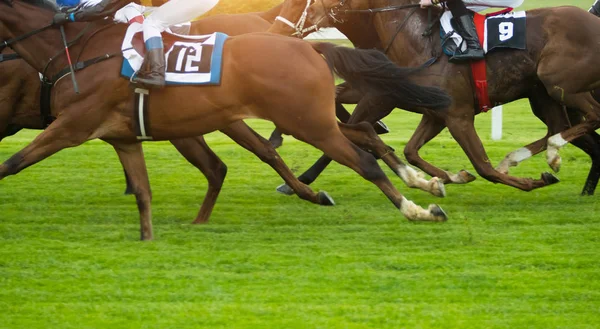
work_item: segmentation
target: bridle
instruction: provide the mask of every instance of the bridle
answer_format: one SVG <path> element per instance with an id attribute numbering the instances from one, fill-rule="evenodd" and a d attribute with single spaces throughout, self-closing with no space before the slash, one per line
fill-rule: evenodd
<path id="1" fill-rule="evenodd" d="M 291 36 L 303 37 L 306 33 L 319 30 L 318 29 L 317 25 L 315 25 L 305 28 L 304 27 L 306 23 L 308 14 L 308 10 L 313 0 L 307 0 L 306 6 L 301 16 L 296 24 L 293 23 L 289 20 L 282 16 L 277 16 L 274 20 L 279 21 L 290 27 L 295 31 Z"/>
<path id="2" fill-rule="evenodd" d="M 360 13 L 368 14 L 384 12 L 413 8 L 416 9 L 420 7 L 420 4 L 411 4 L 403 5 L 389 6 L 381 8 L 377 8 L 360 10 L 349 9 L 343 10 L 342 9 L 346 4 L 346 0 L 340 0 L 338 4 L 329 8 L 328 16 L 336 23 L 343 23 L 346 21 L 342 18 L 338 17 L 339 14 Z"/>

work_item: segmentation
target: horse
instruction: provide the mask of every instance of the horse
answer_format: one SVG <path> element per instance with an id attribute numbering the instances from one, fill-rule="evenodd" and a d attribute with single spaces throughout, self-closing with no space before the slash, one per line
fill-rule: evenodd
<path id="1" fill-rule="evenodd" d="M 223 48 L 222 82 L 219 86 L 185 86 L 152 91 L 150 96 L 149 113 L 154 140 L 169 140 L 197 136 L 224 128 L 237 121 L 249 118 L 259 118 L 271 121 L 283 131 L 322 150 L 336 161 L 349 167 L 379 188 L 408 220 L 445 221 L 448 217 L 438 205 L 430 205 L 426 210 L 402 196 L 385 175 L 373 157 L 351 142 L 356 142 L 376 152 L 384 160 L 394 159 L 393 152 L 383 144 L 369 124 L 348 125 L 337 123 L 335 116 L 333 72 L 362 86 L 385 94 L 396 93 L 396 97 L 415 107 L 443 108 L 451 102 L 447 95 L 437 88 L 419 86 L 407 80 L 415 71 L 396 66 L 378 52 L 348 49 L 325 43 L 311 43 L 266 33 L 256 33 L 227 38 Z M 55 86 L 58 97 L 51 101 L 59 114 L 57 119 L 30 144 L 0 165 L 0 180 L 42 160 L 67 147 L 74 147 L 88 140 L 99 138 L 119 149 L 130 152 L 140 147 L 133 128 L 131 109 L 133 101 L 128 81 L 119 76 L 120 59 L 113 57 L 75 73 L 78 80 L 85 81 L 79 94 L 74 94 L 74 85 L 64 78 Z M 60 35 L 56 25 L 50 22 L 57 9 L 47 2 L 38 0 L 1 0 L 0 5 L 0 38 L 39 72 L 47 65 L 48 76 L 52 76 L 67 66 L 66 58 L 60 58 L 50 63 L 46 60 L 62 50 Z M 84 24 L 73 23 L 65 26 L 65 33 L 71 37 L 80 33 L 87 34 L 86 43 L 72 45 L 70 49 L 84 59 L 93 58 L 110 53 L 119 53 L 126 26 L 99 22 L 86 32 Z M 142 240 L 151 235 L 149 200 L 138 200 L 142 221 Z M 132 159 L 121 159 L 126 171 L 132 173 Z M 396 92 L 390 87 L 407 91 L 407 96 Z M 415 98 L 412 93 L 425 97 Z"/>
<path id="2" fill-rule="evenodd" d="M 37 73 L 22 61 L 3 65 L 6 75 L 5 81 L 21 81 L 24 89 L 11 88 L 12 83 L 8 83 L 4 88 L 0 85 L 0 92 L 7 99 L 21 99 L 21 103 L 11 106 L 7 103 L 0 110 L 0 140 L 4 137 L 11 135 L 24 128 L 35 129 L 43 129 L 37 98 L 39 80 Z M 221 131 L 239 144 L 255 154 L 264 162 L 270 165 L 291 187 L 290 193 L 298 194 L 300 198 L 316 204 L 328 206 L 336 204 L 326 191 L 315 193 L 298 181 L 278 154 L 267 141 L 242 122 L 231 125 Z M 227 173 L 227 167 L 210 149 L 201 136 L 171 141 L 178 151 L 204 174 L 208 181 L 208 190 L 200 210 L 193 223 L 196 224 L 208 222 Z M 191 33 L 200 35 L 219 30 L 230 35 L 236 35 L 243 32 L 238 26 L 243 26 L 251 31 L 262 31 L 274 21 L 283 4 L 266 12 L 230 15 L 217 15 L 191 23 Z M 400 177 L 411 187 L 418 187 L 437 196 L 444 196 L 445 190 L 442 183 L 435 179 L 430 181 L 425 180 L 414 170 L 400 162 L 399 168 L 394 161 L 392 170 L 400 173 Z M 276 28 L 268 32 L 290 35 L 294 32 Z M 134 194 L 126 172 L 127 194 Z M 141 190 L 137 193 L 152 193 L 149 191 Z M 20 91 L 20 98 L 13 94 Z M 11 123 L 7 120 L 12 114 Z M 216 23 L 214 27 L 209 23 Z"/>
<path id="3" fill-rule="evenodd" d="M 10 62 L 1 63 L 0 80 L 5 82 L 0 88 L 0 97 L 9 101 L 0 103 L 0 142 L 3 138 L 13 135 L 22 129 L 44 129 L 45 125 L 42 120 L 39 101 L 40 85 L 38 73 L 21 59 Z M 209 219 L 223 184 L 227 171 L 227 167 L 215 153 L 207 145 L 203 136 L 189 138 L 184 138 L 170 141 L 187 160 L 204 174 L 208 181 L 208 190 L 203 201 L 201 208 L 193 223 L 206 223 Z M 335 201 L 324 191 L 314 193 L 305 185 L 296 180 L 294 175 L 268 141 L 248 127 L 243 121 L 238 121 L 221 130 L 237 143 L 247 149 L 275 169 L 285 181 L 289 181 L 299 193 L 301 199 L 322 205 L 333 205 Z M 140 188 L 133 188 L 126 170 L 125 174 L 127 185 L 126 194 L 135 194 L 138 200 L 151 199 L 150 183 L 136 184 Z M 135 165 L 134 172 L 144 173 L 146 169 L 143 162 L 130 161 Z M 116 148 L 119 157 L 131 157 L 130 153 L 125 153 Z"/>
<path id="4" fill-rule="evenodd" d="M 586 151 L 594 160 L 583 193 L 592 194 L 598 181 L 600 166 L 598 145 L 600 141 L 593 131 L 599 125 L 598 114 L 599 104 L 588 91 L 595 89 L 598 83 L 596 79 L 597 70 L 587 70 L 584 79 L 562 70 L 560 63 L 571 61 L 581 63 L 580 58 L 574 58 L 575 53 L 594 54 L 597 36 L 586 32 L 573 47 L 581 47 L 581 51 L 570 52 L 561 45 L 570 43 L 563 34 L 574 29 L 560 17 L 574 17 L 581 20 L 590 32 L 598 23 L 595 17 L 578 8 L 564 7 L 529 11 L 527 15 L 528 23 L 527 40 L 529 47 L 528 51 L 509 50 L 492 52 L 487 55 L 489 86 L 489 92 L 492 103 L 505 103 L 519 98 L 528 97 L 535 114 L 544 120 L 552 132 L 566 131 L 549 139 L 548 163 L 556 170 L 559 163 L 558 148 L 568 141 L 572 141 Z M 543 172 L 541 179 L 516 178 L 497 171 L 492 167 L 473 125 L 473 118 L 476 113 L 474 95 L 471 85 L 470 71 L 465 64 L 450 64 L 446 57 L 440 57 L 439 25 L 433 25 L 429 31 L 429 18 L 441 15 L 440 9 L 432 8 L 432 14 L 417 9 L 418 1 L 404 1 L 395 7 L 414 8 L 407 13 L 396 10 L 385 0 L 372 1 L 360 0 L 323 0 L 312 4 L 307 10 L 309 19 L 322 27 L 336 26 L 339 21 L 355 22 L 362 13 L 375 11 L 373 28 L 377 31 L 384 45 L 388 45 L 388 55 L 399 65 L 418 66 L 433 58 L 437 61 L 425 70 L 437 78 L 418 82 L 442 87 L 453 96 L 453 104 L 448 111 L 434 113 L 426 111 L 420 124 L 405 149 L 407 160 L 431 175 L 441 177 L 445 183 L 453 182 L 453 177 L 446 172 L 429 164 L 419 157 L 418 150 L 447 126 L 453 136 L 459 143 L 480 175 L 491 182 L 504 184 L 528 191 L 559 182 L 554 176 Z M 371 122 L 388 114 L 394 108 L 394 104 L 385 104 L 377 110 L 354 112 L 355 118 Z M 583 112 L 586 117 L 570 129 L 562 109 L 563 104 Z M 502 66 L 501 62 L 519 63 L 509 68 Z M 592 67 L 591 54 L 583 62 Z M 549 27 L 550 22 L 558 22 L 563 31 L 556 26 Z M 430 38 L 422 37 L 425 32 L 429 32 Z M 393 21 L 400 24 L 388 24 Z"/>

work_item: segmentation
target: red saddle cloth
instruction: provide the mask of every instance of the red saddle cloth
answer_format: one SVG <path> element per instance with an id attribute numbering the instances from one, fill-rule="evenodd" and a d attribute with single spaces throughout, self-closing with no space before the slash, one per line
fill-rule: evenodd
<path id="1" fill-rule="evenodd" d="M 481 112 L 488 112 L 492 107 L 488 92 L 487 71 L 486 63 L 485 59 L 477 61 L 472 61 L 471 66 L 474 85 L 477 102 L 479 108 Z M 482 48 L 485 38 L 485 22 L 487 17 L 505 14 L 511 12 L 514 8 L 506 8 L 504 10 L 484 15 L 475 13 L 474 17 L 474 21 Z"/>

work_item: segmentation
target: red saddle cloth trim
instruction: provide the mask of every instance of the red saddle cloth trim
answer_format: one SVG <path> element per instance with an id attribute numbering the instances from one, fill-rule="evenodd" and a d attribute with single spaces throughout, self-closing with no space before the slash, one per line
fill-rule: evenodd
<path id="1" fill-rule="evenodd" d="M 485 59 L 477 61 L 471 61 L 471 67 L 477 101 L 481 112 L 488 112 L 492 107 L 488 92 L 487 71 L 486 63 Z M 474 17 L 474 21 L 477 31 L 478 37 L 482 47 L 485 39 L 485 21 L 487 17 L 502 15 L 511 12 L 514 8 L 506 8 L 506 9 L 496 12 L 483 15 L 475 13 Z"/>

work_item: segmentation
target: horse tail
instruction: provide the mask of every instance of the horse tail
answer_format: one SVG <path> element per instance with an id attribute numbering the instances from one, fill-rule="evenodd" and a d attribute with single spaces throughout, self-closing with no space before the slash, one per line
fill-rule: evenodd
<path id="1" fill-rule="evenodd" d="M 409 110 L 417 108 L 425 108 L 435 110 L 440 110 L 448 108 L 451 102 L 450 96 L 440 88 L 434 87 L 421 86 L 412 82 L 407 78 L 418 72 L 421 68 L 401 68 L 388 59 L 386 55 L 377 50 L 354 49 L 345 47 L 339 47 L 330 43 L 312 43 L 312 47 L 323 56 L 333 72 L 348 82 L 352 87 L 364 92 L 374 93 L 384 96 L 390 96 L 395 99 L 397 107 Z"/>

